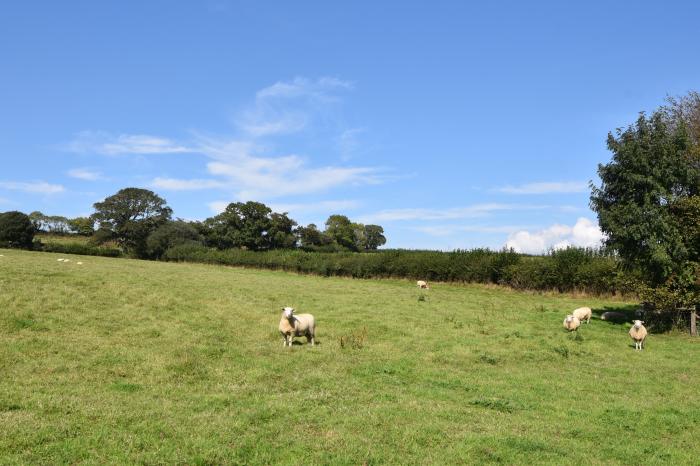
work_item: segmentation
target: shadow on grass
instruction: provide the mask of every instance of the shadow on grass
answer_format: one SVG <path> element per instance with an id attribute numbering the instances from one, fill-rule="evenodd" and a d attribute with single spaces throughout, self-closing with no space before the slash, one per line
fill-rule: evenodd
<path id="1" fill-rule="evenodd" d="M 307 345 L 311 347 L 311 344 L 308 342 L 304 340 L 293 340 L 292 343 L 293 346 L 307 346 Z M 320 341 L 316 339 L 315 342 L 316 347 L 322 343 Z"/>
<path id="2" fill-rule="evenodd" d="M 640 306 L 634 305 L 627 305 L 625 306 L 619 306 L 611 307 L 607 306 L 600 308 L 593 309 L 593 317 L 597 319 L 608 323 L 612 325 L 622 325 L 626 323 L 629 323 L 638 318 L 637 313 Z M 605 319 L 602 318 L 605 313 Z"/>

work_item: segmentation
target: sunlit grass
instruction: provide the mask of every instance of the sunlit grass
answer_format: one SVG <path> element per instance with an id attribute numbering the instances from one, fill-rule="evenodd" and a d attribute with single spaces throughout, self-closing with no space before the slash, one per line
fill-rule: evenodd
<path id="1" fill-rule="evenodd" d="M 567 334 L 560 325 L 566 312 L 579 306 L 628 309 L 627 303 L 550 294 L 522 293 L 495 287 L 434 284 L 429 292 L 416 290 L 414 281 L 324 278 L 258 270 L 0 250 L 0 363 L 0 463 L 115 463 L 376 464 L 530 463 L 575 464 L 693 463 L 697 461 L 700 406 L 697 396 L 699 343 L 683 335 L 650 335 L 645 352 L 634 352 L 625 326 L 594 320 L 576 335 Z M 282 305 L 316 315 L 318 345 L 283 348 L 277 328 Z M 71 263 L 55 261 L 69 256 Z"/>

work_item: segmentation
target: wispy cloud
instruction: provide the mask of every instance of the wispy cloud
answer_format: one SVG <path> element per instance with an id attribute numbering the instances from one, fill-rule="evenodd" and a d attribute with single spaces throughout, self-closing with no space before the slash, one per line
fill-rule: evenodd
<path id="1" fill-rule="evenodd" d="M 159 154 L 192 152 L 192 149 L 166 138 L 156 136 L 140 134 L 129 134 L 113 135 L 109 133 L 100 131 L 84 131 L 77 134 L 72 141 L 62 147 L 67 151 L 84 154 L 91 153 L 106 155 L 137 154 Z"/>
<path id="2" fill-rule="evenodd" d="M 332 200 L 310 203 L 273 203 L 268 206 L 275 212 L 286 212 L 292 215 L 327 213 L 341 213 L 358 208 L 360 203 L 354 200 Z M 231 201 L 226 201 L 221 200 L 211 202 L 207 205 L 213 213 L 222 213 Z"/>
<path id="3" fill-rule="evenodd" d="M 0 181 L 0 189 L 40 194 L 57 194 L 65 191 L 65 188 L 61 185 L 55 184 L 51 184 L 41 181 L 29 182 Z"/>
<path id="4" fill-rule="evenodd" d="M 325 113 L 331 104 L 340 102 L 339 92 L 352 89 L 352 84 L 347 81 L 326 77 L 314 80 L 298 77 L 290 81 L 280 81 L 257 92 L 255 100 L 253 104 L 241 112 L 236 120 L 236 126 L 249 136 L 254 138 L 300 132 L 313 124 L 314 120 Z"/>
<path id="5" fill-rule="evenodd" d="M 534 254 L 539 254 L 545 252 L 549 249 L 561 249 L 569 246 L 590 247 L 600 247 L 604 238 L 604 236 L 597 224 L 585 217 L 580 217 L 573 226 L 559 224 L 555 224 L 547 228 L 533 232 L 525 230 L 519 231 L 511 234 L 506 242 L 506 247 L 511 248 L 518 252 Z"/>
<path id="6" fill-rule="evenodd" d="M 67 175 L 73 178 L 89 181 L 98 181 L 104 179 L 103 175 L 99 172 L 86 168 L 76 168 L 68 171 Z"/>
<path id="7" fill-rule="evenodd" d="M 471 218 L 485 216 L 497 211 L 520 210 L 532 210 L 548 208 L 550 206 L 538 205 L 514 204 L 486 203 L 460 207 L 456 207 L 444 209 L 437 209 L 415 208 L 384 210 L 364 217 L 365 222 L 396 221 L 421 220 L 445 220 Z"/>
<path id="8" fill-rule="evenodd" d="M 573 181 L 568 181 L 566 182 L 543 182 L 529 183 L 516 186 L 505 186 L 496 189 L 497 191 L 510 194 L 519 194 L 523 195 L 532 194 L 569 193 L 578 193 L 587 192 L 589 188 L 587 182 Z"/>

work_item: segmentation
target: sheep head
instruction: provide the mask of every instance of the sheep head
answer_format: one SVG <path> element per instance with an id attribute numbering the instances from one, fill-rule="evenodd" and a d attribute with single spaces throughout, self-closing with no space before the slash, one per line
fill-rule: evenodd
<path id="1" fill-rule="evenodd" d="M 634 328 L 638 330 L 642 325 L 644 322 L 640 320 L 634 320 L 633 323 Z"/>
<path id="2" fill-rule="evenodd" d="M 285 307 L 283 308 L 282 308 L 284 315 L 287 319 L 291 319 L 293 317 L 294 309 L 295 308 L 289 307 Z"/>

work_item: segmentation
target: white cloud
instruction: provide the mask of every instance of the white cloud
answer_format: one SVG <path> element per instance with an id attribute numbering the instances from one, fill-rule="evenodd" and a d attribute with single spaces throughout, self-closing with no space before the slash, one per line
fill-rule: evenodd
<path id="1" fill-rule="evenodd" d="M 151 135 L 135 134 L 123 134 L 115 136 L 106 132 L 96 131 L 84 131 L 77 134 L 74 140 L 64 146 L 65 150 L 78 153 L 95 153 L 103 155 L 142 154 L 156 154 L 192 152 L 192 149 L 168 139 Z"/>
<path id="2" fill-rule="evenodd" d="M 264 200 L 278 198 L 283 196 L 305 194 L 319 192 L 343 185 L 356 185 L 378 183 L 382 180 L 377 169 L 370 167 L 356 167 L 334 166 L 311 167 L 305 158 L 295 155 L 268 157 L 256 155 L 256 145 L 245 141 L 218 141 L 210 139 L 202 139 L 197 150 L 214 161 L 207 163 L 207 171 L 215 178 L 189 180 L 166 178 L 155 178 L 151 184 L 155 187 L 172 190 L 185 190 L 217 188 L 230 191 L 236 200 Z"/>
<path id="3" fill-rule="evenodd" d="M 538 194 L 561 193 L 578 193 L 587 192 L 589 188 L 587 182 L 572 181 L 567 182 L 545 182 L 529 183 L 517 186 L 507 186 L 496 189 L 498 191 L 510 194 Z"/>
<path id="4" fill-rule="evenodd" d="M 351 82 L 331 77 L 322 77 L 316 80 L 312 80 L 302 77 L 297 77 L 290 81 L 280 81 L 257 92 L 256 99 L 285 98 L 292 98 L 305 96 L 309 96 L 322 99 L 328 99 L 334 91 L 352 89 L 353 85 Z"/>
<path id="5" fill-rule="evenodd" d="M 19 191 L 41 194 L 54 194 L 64 192 L 65 188 L 61 185 L 47 183 L 42 181 L 32 182 L 14 182 L 2 181 L 0 184 L 0 189 Z"/>
<path id="6" fill-rule="evenodd" d="M 551 248 L 558 249 L 565 248 L 569 246 L 588 247 L 595 248 L 601 246 L 604 236 L 599 227 L 594 222 L 586 218 L 580 217 L 574 226 L 555 224 L 543 230 L 532 232 L 525 230 L 519 231 L 510 235 L 506 243 L 506 247 L 511 248 L 518 252 L 533 254 L 541 254 Z"/>
<path id="7" fill-rule="evenodd" d="M 387 221 L 428 220 L 444 220 L 470 218 L 486 216 L 495 211 L 520 210 L 532 210 L 548 208 L 550 206 L 514 204 L 487 203 L 468 206 L 443 209 L 410 208 L 385 210 L 365 216 L 363 219 L 365 223 Z"/>
<path id="8" fill-rule="evenodd" d="M 86 168 L 76 168 L 68 171 L 67 174 L 68 176 L 79 179 L 89 181 L 94 181 L 103 180 L 104 178 L 100 172 L 91 170 Z"/>

